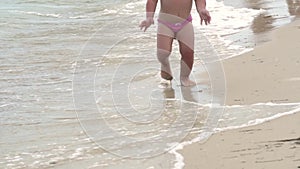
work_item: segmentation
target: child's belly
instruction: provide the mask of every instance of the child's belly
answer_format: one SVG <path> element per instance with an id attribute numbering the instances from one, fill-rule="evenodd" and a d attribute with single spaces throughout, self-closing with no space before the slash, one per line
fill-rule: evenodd
<path id="1" fill-rule="evenodd" d="M 192 0 L 161 0 L 161 4 L 160 17 L 162 19 L 166 18 L 168 21 L 176 23 L 177 22 L 181 20 L 179 18 L 185 19 L 189 16 L 191 11 L 192 5 Z M 165 14 L 175 16 L 173 17 L 166 17 Z M 176 17 L 180 17 L 178 18 Z"/>

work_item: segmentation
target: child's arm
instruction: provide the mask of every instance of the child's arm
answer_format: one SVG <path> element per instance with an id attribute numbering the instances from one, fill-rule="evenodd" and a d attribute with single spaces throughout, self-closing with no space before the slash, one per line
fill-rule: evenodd
<path id="1" fill-rule="evenodd" d="M 147 0 L 146 7 L 146 20 L 142 21 L 140 25 L 139 26 L 142 30 L 144 27 L 144 31 L 146 31 L 148 27 L 152 24 L 154 24 L 154 20 L 153 19 L 157 4 L 158 0 Z"/>
<path id="2" fill-rule="evenodd" d="M 211 18 L 210 14 L 209 13 L 206 9 L 206 0 L 195 0 L 196 7 L 201 19 L 201 26 L 203 22 L 204 21 L 206 25 L 209 24 L 210 24 Z"/>

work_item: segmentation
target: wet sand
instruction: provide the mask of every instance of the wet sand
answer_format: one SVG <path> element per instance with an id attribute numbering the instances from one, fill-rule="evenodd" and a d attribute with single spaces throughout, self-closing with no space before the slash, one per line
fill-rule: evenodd
<path id="1" fill-rule="evenodd" d="M 269 32 L 285 24 L 290 23 L 293 18 L 300 17 L 300 0 L 275 0 L 277 1 L 263 0 L 247 1 L 241 0 L 223 0 L 224 4 L 230 6 L 237 8 L 245 8 L 259 10 L 262 12 L 254 18 L 252 23 L 249 29 L 245 29 L 238 33 L 228 37 L 236 44 L 252 48 L 253 47 L 260 45 L 266 42 L 270 41 Z"/>
<path id="2" fill-rule="evenodd" d="M 299 46 L 300 44 L 300 40 L 296 36 L 300 35 L 300 22 L 297 20 L 289 25 L 285 26 L 274 32 L 271 36 L 272 41 L 255 48 L 255 50 L 238 57 L 226 60 L 224 65 L 227 87 L 227 104 L 231 105 L 234 104 L 248 104 L 264 102 L 287 103 L 299 102 L 300 100 L 298 93 L 300 93 L 300 60 L 299 56 L 300 50 Z"/>
<path id="3" fill-rule="evenodd" d="M 185 147 L 180 152 L 184 157 L 185 168 L 190 169 L 206 168 L 211 169 L 227 169 L 238 169 L 242 168 L 247 169 L 257 168 L 276 169 L 293 169 L 300 168 L 300 113 L 296 113 L 258 125 L 239 129 L 222 132 L 213 135 L 205 144 L 195 143 Z M 224 68 L 226 76 L 227 90 L 227 98 L 226 103 L 229 105 L 234 105 L 272 102 L 273 103 L 291 103 L 300 102 L 300 60 L 299 56 L 300 50 L 300 40 L 298 37 L 300 34 L 300 20 L 297 20 L 292 23 L 277 30 L 270 35 L 271 41 L 257 47 L 252 51 L 241 56 L 229 59 L 224 61 Z"/>
<path id="4" fill-rule="evenodd" d="M 204 144 L 193 144 L 185 147 L 181 152 L 184 156 L 185 169 L 197 169 L 201 168 L 212 169 L 221 169 L 219 168 L 228 169 L 262 169 L 260 168 L 269 169 L 296 169 L 300 167 L 300 133 L 299 129 L 300 125 L 299 121 L 300 117 L 300 113 L 298 113 L 293 115 L 287 116 L 255 126 L 219 133 L 213 136 Z"/>

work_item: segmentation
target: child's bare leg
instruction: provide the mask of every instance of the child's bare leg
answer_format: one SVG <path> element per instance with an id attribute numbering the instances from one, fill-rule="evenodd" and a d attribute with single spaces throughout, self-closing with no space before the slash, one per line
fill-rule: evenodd
<path id="1" fill-rule="evenodd" d="M 171 71 L 171 69 L 169 61 L 169 57 L 170 53 L 169 51 L 165 51 L 161 49 L 158 49 L 157 53 L 157 57 L 158 59 L 161 64 L 161 76 L 162 78 L 167 80 L 171 80 L 173 79 Z"/>
<path id="2" fill-rule="evenodd" d="M 169 57 L 171 53 L 173 38 L 165 35 L 159 34 L 157 36 L 157 57 L 159 61 L 161 64 L 161 77 L 164 79 L 168 80 L 172 80 L 173 79 L 170 65 L 169 61 Z"/>
<path id="3" fill-rule="evenodd" d="M 180 52 L 182 57 L 181 60 L 180 77 L 181 84 L 184 86 L 194 86 L 196 83 L 194 81 L 190 80 L 189 76 L 190 76 L 193 67 L 194 59 L 194 51 L 187 46 L 181 42 L 179 42 L 180 46 Z"/>
<path id="4" fill-rule="evenodd" d="M 177 36 L 179 43 L 180 50 L 181 56 L 181 61 L 180 78 L 181 84 L 184 86 L 193 86 L 197 84 L 189 78 L 190 75 L 193 67 L 194 59 L 194 32 L 193 27 L 191 23 L 190 23 L 184 27 L 178 34 Z"/>

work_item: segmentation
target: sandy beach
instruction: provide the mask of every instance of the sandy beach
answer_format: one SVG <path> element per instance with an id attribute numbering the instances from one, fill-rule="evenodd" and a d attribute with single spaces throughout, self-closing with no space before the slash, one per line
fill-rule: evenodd
<path id="1" fill-rule="evenodd" d="M 219 133 L 213 136 L 204 144 L 193 144 L 186 147 L 180 152 L 184 155 L 185 169 L 198 169 L 202 168 L 209 169 L 221 169 L 219 168 L 228 169 L 263 169 L 296 169 L 300 167 L 300 133 L 299 129 L 300 123 L 299 124 L 300 114 L 298 113 L 293 115 L 287 116 L 255 126 Z"/>
<path id="2" fill-rule="evenodd" d="M 0 5 L 0 38 L 1 61 L 0 68 L 0 169 L 30 169 L 34 168 L 77 169 L 181 169 L 183 161 L 176 148 L 200 140 L 205 143 L 188 145 L 182 151 L 186 168 L 224 169 L 241 168 L 272 168 L 294 169 L 300 168 L 299 135 L 300 103 L 299 99 L 300 85 L 299 33 L 300 21 L 289 24 L 294 17 L 300 17 L 300 0 L 256 0 L 207 0 L 207 7 L 213 17 L 209 26 L 200 25 L 200 19 L 194 5 L 192 10 L 195 39 L 195 64 L 192 77 L 197 82 L 197 86 L 187 88 L 180 86 L 180 53 L 178 44 L 175 40 L 170 58 L 174 79 L 172 85 L 162 85 L 159 73 L 160 65 L 156 56 L 156 38 L 158 6 L 155 17 L 155 23 L 145 33 L 137 27 L 144 18 L 146 1 L 134 0 L 71 1 L 65 0 L 53 1 L 1 0 Z M 296 109 L 295 114 L 286 116 L 255 126 L 233 130 L 226 129 L 253 124 Z M 227 86 L 226 90 L 222 66 L 218 60 L 224 61 Z M 231 56 L 253 48 L 257 46 L 252 52 L 231 58 Z M 211 136 L 210 131 L 216 128 L 224 131 Z M 227 94 L 226 106 L 224 106 L 225 90 Z M 270 36 L 270 32 L 281 27 Z"/>
<path id="3" fill-rule="evenodd" d="M 272 41 L 257 47 L 252 51 L 241 56 L 226 60 L 224 63 L 224 68 L 226 77 L 227 89 L 227 104 L 231 105 L 234 104 L 247 104 L 265 102 L 286 102 L 290 103 L 293 102 L 299 102 L 300 99 L 298 94 L 300 91 L 300 81 L 299 72 L 300 60 L 299 55 L 300 51 L 299 44 L 300 46 L 300 41 L 297 37 L 300 32 L 300 22 L 298 20 L 273 32 L 271 36 Z"/>
<path id="4" fill-rule="evenodd" d="M 242 169 L 259 169 L 263 168 L 268 169 L 293 169 L 300 168 L 300 113 L 294 113 L 294 114 L 286 116 L 257 125 L 218 133 L 214 135 L 203 144 L 197 143 L 192 144 L 185 147 L 179 152 L 183 154 L 185 164 L 184 168 L 191 169 L 197 169 L 201 168 L 212 169 Z M 290 24 L 282 27 L 274 31 L 270 36 L 271 41 L 256 47 L 253 51 L 246 53 L 241 56 L 228 59 L 224 61 L 224 68 L 226 76 L 227 90 L 227 98 L 226 103 L 229 105 L 240 105 L 271 102 L 274 103 L 295 103 L 300 101 L 300 60 L 299 56 L 300 50 L 300 40 L 298 37 L 300 34 L 300 20 L 298 19 Z"/>

